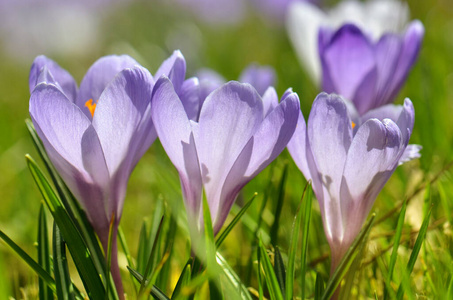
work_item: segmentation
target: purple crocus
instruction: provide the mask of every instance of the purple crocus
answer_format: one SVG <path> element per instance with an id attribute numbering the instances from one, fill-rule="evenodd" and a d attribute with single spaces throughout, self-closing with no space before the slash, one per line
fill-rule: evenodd
<path id="1" fill-rule="evenodd" d="M 344 25 L 335 31 L 329 28 L 322 28 L 319 33 L 319 52 L 322 68 L 322 87 L 325 92 L 339 94 L 354 103 L 361 116 L 368 111 L 394 101 L 417 57 L 419 52 L 424 33 L 424 28 L 420 21 L 413 21 L 409 25 L 405 33 L 403 35 L 387 33 L 374 43 L 369 36 L 360 30 L 357 26 L 350 24 Z"/>
<path id="2" fill-rule="evenodd" d="M 262 98 L 251 85 L 232 81 L 223 85 L 208 95 L 200 108 L 199 117 L 192 120 L 168 78 L 162 77 L 156 83 L 153 93 L 151 108 L 152 116 L 160 141 L 179 173 L 183 195 L 189 218 L 196 220 L 194 227 L 200 230 L 202 225 L 201 203 L 203 189 L 209 204 L 215 234 L 220 230 L 240 190 L 281 153 L 292 136 L 296 126 L 299 112 L 299 100 L 297 94 L 287 91 L 279 104 L 276 92 L 271 86 Z"/>
<path id="3" fill-rule="evenodd" d="M 406 99 L 403 106 L 388 105 L 372 110 L 360 117 L 353 105 L 337 95 L 322 93 L 315 99 L 306 125 L 302 114 L 300 114 L 297 128 L 292 139 L 288 145 L 289 152 L 307 180 L 312 180 L 312 185 L 320 206 L 325 232 L 332 254 L 331 271 L 333 272 L 359 232 L 378 194 L 399 164 L 419 156 L 413 156 L 413 148 L 408 146 L 414 123 L 414 109 L 411 101 Z"/>
<path id="4" fill-rule="evenodd" d="M 49 157 L 62 178 L 76 198 L 82 205 L 106 252 L 108 244 L 109 225 L 114 217 L 114 237 L 112 247 L 112 271 L 119 295 L 123 299 L 123 294 L 117 259 L 117 247 L 116 234 L 122 211 L 128 179 L 135 165 L 157 137 L 151 117 L 151 97 L 154 81 L 152 75 L 128 55 L 102 57 L 92 65 L 83 79 L 79 89 L 71 75 L 56 63 L 44 56 L 37 57 L 32 65 L 29 80 L 31 94 L 29 110 L 35 128 L 44 145 Z M 157 74 L 170 76 L 178 88 L 182 83 L 186 65 L 179 52 L 175 52 L 168 60 L 163 63 Z"/>

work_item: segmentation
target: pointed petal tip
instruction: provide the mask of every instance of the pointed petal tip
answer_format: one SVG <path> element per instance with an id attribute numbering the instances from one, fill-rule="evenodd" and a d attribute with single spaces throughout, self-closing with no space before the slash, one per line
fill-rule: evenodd
<path id="1" fill-rule="evenodd" d="M 423 37 L 425 32 L 425 29 L 423 23 L 419 20 L 413 20 L 408 26 L 407 32 L 412 32 L 418 35 L 418 36 Z"/>

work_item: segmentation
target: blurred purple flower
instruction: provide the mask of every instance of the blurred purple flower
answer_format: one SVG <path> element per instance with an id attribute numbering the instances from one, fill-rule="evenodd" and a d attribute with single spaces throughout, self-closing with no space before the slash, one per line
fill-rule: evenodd
<path id="1" fill-rule="evenodd" d="M 409 11 L 407 3 L 402 1 L 390 0 L 354 1 L 341 1 L 335 6 L 328 10 L 324 11 L 309 2 L 297 1 L 292 2 L 288 10 L 287 24 L 287 28 L 290 39 L 301 62 L 316 84 L 320 84 L 321 80 L 321 64 L 318 51 L 318 35 L 320 27 L 327 27 L 336 29 L 346 23 L 351 23 L 361 28 L 362 31 L 374 41 L 376 41 L 384 34 L 390 32 L 400 32 L 406 25 L 409 19 Z"/>
<path id="2" fill-rule="evenodd" d="M 118 267 L 116 234 L 121 215 L 129 177 L 136 164 L 157 137 L 151 117 L 151 97 L 154 80 L 150 73 L 129 56 L 104 56 L 93 64 L 83 79 L 79 90 L 71 75 L 56 63 L 44 56 L 37 57 L 32 65 L 29 80 L 29 85 L 31 94 L 29 110 L 35 128 L 53 164 L 75 197 L 82 205 L 104 248 L 107 252 L 109 227 L 112 216 L 114 216 L 114 234 L 112 256 L 112 270 L 120 297 L 123 298 L 122 285 Z M 174 81 L 176 86 L 182 82 L 185 71 L 185 62 L 180 60 L 181 54 L 177 51 L 173 56 L 163 63 L 156 76 L 167 75 Z"/>
<path id="3" fill-rule="evenodd" d="M 337 95 L 320 93 L 314 101 L 307 125 L 301 113 L 295 133 L 288 145 L 289 152 L 307 180 L 312 180 L 312 185 L 320 206 L 326 236 L 332 252 L 331 272 L 333 272 L 359 232 L 378 194 L 399 164 L 419 156 L 419 146 L 408 145 L 414 123 L 414 109 L 411 101 L 407 98 L 403 106 L 387 105 L 371 111 L 360 117 L 353 105 Z"/>
<path id="4" fill-rule="evenodd" d="M 297 95 L 289 91 L 283 96 L 280 105 L 275 91 L 271 86 L 262 98 L 251 85 L 232 81 L 225 84 L 211 93 L 201 105 L 198 119 L 190 117 L 168 78 L 162 77 L 157 82 L 154 88 L 151 107 L 152 116 L 160 141 L 179 173 L 183 195 L 190 220 L 197 220 L 195 226 L 199 230 L 202 225 L 201 201 L 203 187 L 210 208 L 215 234 L 220 230 L 240 190 L 280 154 L 287 144 L 294 132 L 299 112 L 299 100 Z M 193 87 L 196 90 L 196 81 Z"/>
<path id="5" fill-rule="evenodd" d="M 239 77 L 238 81 L 242 83 L 248 83 L 252 85 L 262 97 L 267 89 L 271 86 L 275 86 L 276 82 L 276 74 L 274 69 L 270 66 L 265 65 L 261 66 L 255 63 L 251 63 L 242 71 Z M 202 91 L 201 97 L 204 98 L 214 90 L 222 85 L 227 82 L 221 75 L 214 71 L 209 69 L 203 69 L 197 73 L 197 77 L 200 83 L 200 88 Z"/>
<path id="6" fill-rule="evenodd" d="M 189 11 L 190 11 L 197 17 L 203 21 L 212 24 L 225 24 L 225 25 L 238 23 L 243 20 L 245 14 L 246 8 L 246 0 L 218 0 L 214 1 L 210 0 L 173 0 L 175 4 L 179 5 Z"/>
<path id="7" fill-rule="evenodd" d="M 283 23 L 285 19 L 287 14 L 288 8 L 293 2 L 307 2 L 316 3 L 321 2 L 318 0 L 252 0 L 251 2 L 267 17 L 279 23 Z"/>
<path id="8" fill-rule="evenodd" d="M 412 21 L 404 35 L 390 34 L 385 34 L 375 43 L 355 25 L 349 24 L 344 25 L 336 31 L 322 27 L 319 33 L 319 52 L 322 68 L 322 90 L 328 93 L 337 93 L 354 103 L 358 111 L 362 115 L 370 110 L 392 102 L 404 83 L 410 70 L 415 62 L 419 52 L 424 33 L 423 25 L 418 21 Z"/>

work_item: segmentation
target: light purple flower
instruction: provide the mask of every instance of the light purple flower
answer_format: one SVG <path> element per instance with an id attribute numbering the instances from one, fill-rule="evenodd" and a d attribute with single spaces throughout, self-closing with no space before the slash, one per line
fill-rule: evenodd
<path id="1" fill-rule="evenodd" d="M 319 33 L 319 52 L 322 68 L 322 87 L 325 92 L 339 94 L 354 103 L 358 111 L 362 115 L 370 110 L 392 102 L 404 83 L 418 55 L 424 33 L 423 25 L 418 21 L 412 21 L 403 35 L 395 34 L 385 34 L 375 43 L 356 26 L 351 24 L 344 25 L 336 31 L 326 28 L 322 28 Z"/>
<path id="2" fill-rule="evenodd" d="M 269 88 L 262 98 L 251 85 L 232 81 L 223 85 L 208 95 L 200 108 L 199 117 L 191 120 L 181 101 L 169 80 L 163 76 L 157 82 L 154 88 L 151 107 L 153 120 L 161 143 L 179 173 L 184 200 L 190 220 L 196 220 L 193 227 L 199 229 L 202 224 L 201 206 L 203 189 L 209 204 L 215 233 L 220 230 L 240 190 L 254 177 L 279 155 L 286 146 L 295 129 L 299 112 L 299 100 L 297 94 L 287 91 L 279 104 L 274 88 Z"/>
<path id="3" fill-rule="evenodd" d="M 29 80 L 31 96 L 29 110 L 35 128 L 53 164 L 75 197 L 82 205 L 106 252 L 107 251 L 109 228 L 111 217 L 115 218 L 112 258 L 112 270 L 120 297 L 123 295 L 117 260 L 116 230 L 121 217 L 128 179 L 135 165 L 157 137 L 151 117 L 151 97 L 154 81 L 152 75 L 128 55 L 102 57 L 92 65 L 83 79 L 79 90 L 71 75 L 56 63 L 44 56 L 37 57 L 32 65 Z M 169 76 L 179 88 L 184 78 L 185 65 L 178 50 L 163 64 L 156 74 Z"/>
<path id="4" fill-rule="evenodd" d="M 321 80 L 321 64 L 318 51 L 318 35 L 320 27 L 326 27 L 337 29 L 345 23 L 351 23 L 361 28 L 374 41 L 378 40 L 383 34 L 391 32 L 400 32 L 406 25 L 409 19 L 409 11 L 407 3 L 403 1 L 393 0 L 377 0 L 367 1 L 348 0 L 341 1 L 335 6 L 327 10 L 323 10 L 309 2 L 299 1 L 293 1 L 288 9 L 287 26 L 288 34 L 298 56 L 305 69 L 319 87 Z"/>
<path id="5" fill-rule="evenodd" d="M 412 147 L 407 148 L 414 124 L 414 109 L 411 101 L 406 98 L 404 106 L 388 105 L 370 111 L 361 118 L 353 105 L 337 95 L 321 93 L 315 99 L 306 125 L 302 114 L 300 114 L 297 128 L 288 146 L 289 152 L 307 180 L 312 180 L 313 188 L 319 203 L 324 226 L 324 230 L 332 252 L 332 261 L 331 270 L 334 270 L 360 230 L 378 194 L 399 164 L 418 156 L 418 150 L 414 156 Z"/>

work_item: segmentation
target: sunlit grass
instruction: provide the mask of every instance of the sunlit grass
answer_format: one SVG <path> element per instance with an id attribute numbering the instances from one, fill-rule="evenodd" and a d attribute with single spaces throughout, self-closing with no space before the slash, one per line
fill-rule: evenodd
<path id="1" fill-rule="evenodd" d="M 378 197 L 372 211 L 376 212 L 376 218 L 352 281 L 351 296 L 359 298 L 383 298 L 401 204 L 407 199 L 407 209 L 400 242 L 389 296 L 396 296 L 400 282 L 407 299 L 447 299 L 453 295 L 453 246 L 452 211 L 453 185 L 449 163 L 453 160 L 453 54 L 453 14 L 447 1 L 421 1 L 409 4 L 413 15 L 424 23 L 426 33 L 420 57 L 398 98 L 397 103 L 407 96 L 413 101 L 416 113 L 415 126 L 410 142 L 423 145 L 421 158 L 398 168 Z M 307 116 L 313 100 L 318 92 L 299 64 L 283 28 L 275 28 L 256 15 L 233 27 L 214 27 L 192 21 L 189 16 L 175 14 L 166 6 L 160 10 L 158 4 L 136 3 L 104 20 L 105 37 L 89 57 L 52 57 L 72 73 L 79 83 L 85 71 L 98 56 L 113 53 L 129 53 L 153 73 L 162 59 L 176 48 L 181 48 L 188 62 L 188 72 L 191 76 L 201 67 L 213 68 L 228 79 L 235 79 L 247 64 L 254 61 L 273 66 L 278 74 L 277 90 L 280 96 L 289 86 L 300 95 L 302 112 Z M 29 152 L 42 167 L 42 163 L 28 135 L 24 121 L 28 116 L 28 73 L 32 60 L 13 61 L 0 50 L 0 229 L 37 260 L 37 225 L 42 198 L 27 168 L 24 155 Z M 281 156 L 244 188 L 226 224 L 255 193 L 259 194 L 242 219 L 225 240 L 218 250 L 254 295 L 258 290 L 256 226 L 260 223 L 262 243 L 273 258 L 273 247 L 278 246 L 285 265 L 288 258 L 292 225 L 306 181 L 285 149 Z M 121 224 L 134 264 L 138 261 L 140 230 L 145 219 L 149 232 L 155 232 L 159 216 L 173 217 L 177 225 L 171 259 L 163 270 L 166 280 L 157 278 L 156 284 L 166 295 L 171 295 L 190 254 L 190 240 L 177 172 L 157 140 L 140 162 L 130 178 Z M 38 298 L 38 278 L 9 248 L 0 244 L 0 299 L 9 297 L 34 299 Z M 324 234 L 318 205 L 314 198 L 308 239 L 307 272 L 305 279 L 305 297 L 314 298 L 316 275 L 327 283 L 329 276 L 329 248 Z M 405 271 L 425 216 L 432 206 L 432 211 L 425 239 L 410 276 Z M 120 262 L 125 289 L 130 299 L 134 299 L 137 282 L 130 277 L 126 268 L 127 261 L 120 246 Z M 285 166 L 287 171 L 281 212 L 278 223 L 274 223 L 280 182 Z M 295 296 L 301 295 L 300 253 L 295 259 Z M 78 287 L 83 288 L 70 259 L 71 276 Z M 194 39 L 181 40 L 180 29 Z M 272 228 L 277 228 L 276 237 L 271 237 Z M 206 287 L 202 287 L 199 294 L 206 295 Z M 431 193 L 426 197 L 427 185 Z M 52 228 L 50 217 L 47 225 Z M 267 290 L 263 279 L 262 286 Z"/>

